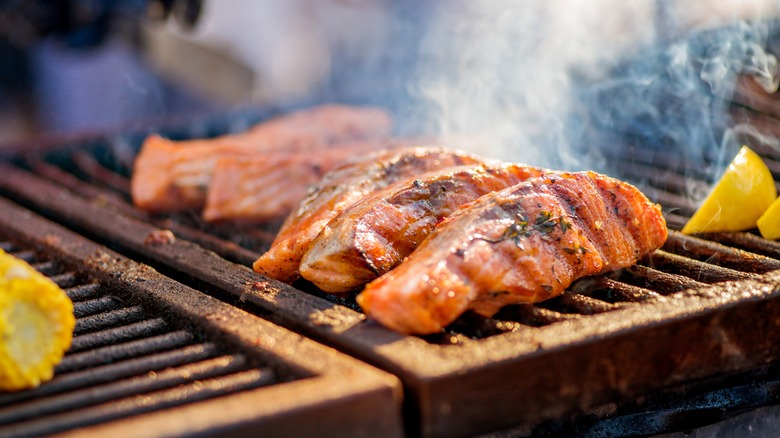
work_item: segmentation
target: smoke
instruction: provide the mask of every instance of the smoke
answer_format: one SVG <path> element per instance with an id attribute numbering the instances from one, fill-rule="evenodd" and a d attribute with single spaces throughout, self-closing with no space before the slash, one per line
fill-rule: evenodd
<path id="1" fill-rule="evenodd" d="M 631 142 L 677 154 L 692 167 L 722 162 L 730 154 L 729 143 L 721 140 L 729 122 L 726 109 L 739 74 L 751 75 L 768 91 L 777 90 L 776 59 L 763 51 L 770 26 L 764 21 L 740 21 L 736 10 L 708 14 L 701 1 L 687 10 L 684 2 L 642 1 L 623 2 L 593 1 L 463 0 L 434 9 L 419 48 L 419 57 L 410 93 L 424 109 L 425 130 L 439 135 L 451 144 L 497 158 L 562 169 L 612 171 L 616 160 L 608 161 L 605 149 L 621 147 Z M 692 24 L 713 26 L 689 30 Z"/>
<path id="2" fill-rule="evenodd" d="M 499 158 L 559 168 L 581 163 L 583 159 L 571 157 L 570 141 L 571 119 L 572 99 L 579 81 L 597 81 L 604 77 L 621 55 L 653 40 L 655 31 L 653 23 L 654 2 L 637 1 L 625 6 L 611 2 L 575 1 L 498 1 L 489 1 L 448 3 L 446 8 L 438 9 L 421 48 L 422 60 L 416 92 L 427 105 L 431 129 L 450 142 L 469 149 L 469 142 L 476 141 L 481 152 Z"/>

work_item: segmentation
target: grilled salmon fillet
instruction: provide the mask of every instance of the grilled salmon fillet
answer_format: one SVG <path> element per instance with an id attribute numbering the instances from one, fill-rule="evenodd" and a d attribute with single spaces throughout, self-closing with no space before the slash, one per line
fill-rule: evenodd
<path id="1" fill-rule="evenodd" d="M 433 230 L 436 224 L 460 206 L 473 201 L 484 194 L 500 190 L 529 178 L 541 176 L 545 170 L 523 165 L 513 164 L 492 165 L 479 164 L 449 168 L 433 172 L 396 183 L 357 202 L 329 222 L 311 244 L 302 259 L 300 267 L 300 275 L 326 292 L 337 293 L 347 292 L 360 287 L 395 267 L 418 246 L 421 241 Z"/>
<path id="2" fill-rule="evenodd" d="M 593 172 L 577 173 L 553 173 L 483 196 L 473 203 L 463 207 L 444 220 L 403 264 L 369 284 L 356 299 L 369 317 L 398 332 L 410 334 L 426 334 L 440 331 L 468 309 L 488 317 L 507 304 L 538 302 L 560 294 L 576 279 L 632 265 L 641 257 L 660 247 L 666 240 L 667 228 L 659 206 L 652 203 L 634 186 Z"/>
<path id="3" fill-rule="evenodd" d="M 381 149 L 395 149 L 420 143 L 418 139 L 398 138 L 356 141 L 335 144 L 315 154 L 306 152 L 269 151 L 253 157 L 231 157 L 221 158 L 216 164 L 202 215 L 207 222 L 227 220 L 234 222 L 267 222 L 283 218 L 291 212 L 305 196 L 307 192 L 319 183 L 324 174 L 365 154 Z"/>
<path id="4" fill-rule="evenodd" d="M 392 123 L 389 114 L 382 109 L 343 106 L 339 105 L 325 105 L 277 117 L 257 125 L 246 132 L 214 138 L 182 141 L 171 141 L 156 135 L 149 136 L 144 142 L 134 164 L 131 182 L 131 194 L 134 204 L 140 208 L 153 212 L 164 212 L 202 208 L 206 199 L 208 186 L 218 159 L 226 157 L 249 157 L 270 150 L 300 151 L 321 150 L 334 143 L 353 140 L 385 138 L 389 136 Z"/>
<path id="5" fill-rule="evenodd" d="M 286 219 L 269 250 L 256 260 L 253 266 L 254 270 L 261 274 L 290 284 L 299 278 L 300 261 L 310 244 L 330 220 L 359 200 L 400 180 L 404 180 L 433 170 L 462 165 L 483 163 L 482 159 L 467 153 L 439 148 L 415 147 L 395 150 L 378 151 L 356 162 L 350 163 L 336 169 L 326 175 L 316 189 L 309 192 L 299 205 Z"/>

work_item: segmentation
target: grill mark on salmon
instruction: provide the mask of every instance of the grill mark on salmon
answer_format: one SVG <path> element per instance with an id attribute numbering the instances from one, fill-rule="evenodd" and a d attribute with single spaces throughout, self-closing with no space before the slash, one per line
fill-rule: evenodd
<path id="1" fill-rule="evenodd" d="M 653 204 L 634 186 L 593 172 L 549 174 L 482 197 L 452 214 L 398 267 L 369 284 L 356 299 L 369 317 L 398 332 L 410 334 L 426 334 L 440 331 L 468 309 L 488 317 L 507 304 L 538 302 L 560 294 L 576 279 L 632 265 L 645 255 L 660 247 L 667 238 L 667 228 L 659 205 Z"/>
<path id="2" fill-rule="evenodd" d="M 201 208 L 204 204 L 214 168 L 221 157 L 250 157 L 269 150 L 302 151 L 321 150 L 335 143 L 353 140 L 387 138 L 390 134 L 392 122 L 388 113 L 380 109 L 331 105 L 324 105 L 314 108 L 293 112 L 261 123 L 245 132 L 208 139 L 173 141 L 154 135 L 149 136 L 144 142 L 134 164 L 131 182 L 131 195 L 135 206 L 151 212 L 167 212 Z"/>
<path id="3" fill-rule="evenodd" d="M 408 256 L 433 229 L 435 225 L 461 205 L 473 201 L 484 194 L 503 189 L 526 179 L 542 175 L 544 170 L 528 166 L 513 164 L 502 164 L 497 166 L 473 165 L 450 168 L 396 183 L 361 200 L 330 221 L 311 244 L 302 259 L 300 267 L 301 276 L 310 281 L 322 290 L 331 293 L 341 293 L 354 290 L 392 269 Z"/>
<path id="4" fill-rule="evenodd" d="M 310 244 L 330 220 L 361 199 L 396 182 L 434 170 L 468 164 L 477 164 L 485 161 L 481 158 L 463 152 L 436 148 L 419 147 L 376 152 L 367 156 L 361 161 L 344 165 L 327 174 L 316 189 L 307 194 L 301 203 L 285 221 L 275 239 L 270 249 L 255 261 L 252 268 L 259 273 L 290 284 L 299 278 L 299 268 L 302 257 Z"/>

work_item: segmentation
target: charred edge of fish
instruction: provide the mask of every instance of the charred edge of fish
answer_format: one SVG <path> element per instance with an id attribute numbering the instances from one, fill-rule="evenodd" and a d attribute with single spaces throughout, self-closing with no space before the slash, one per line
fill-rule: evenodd
<path id="1" fill-rule="evenodd" d="M 376 277 L 382 276 L 384 272 L 380 272 L 379 268 L 375 265 L 372 259 L 359 243 L 354 247 L 358 252 L 359 256 L 358 260 L 363 262 L 364 266 L 368 268 Z"/>

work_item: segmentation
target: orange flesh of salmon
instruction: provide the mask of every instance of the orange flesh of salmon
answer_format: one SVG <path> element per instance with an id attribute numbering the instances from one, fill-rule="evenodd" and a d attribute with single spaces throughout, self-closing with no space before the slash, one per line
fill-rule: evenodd
<path id="1" fill-rule="evenodd" d="M 229 220 L 233 222 L 249 223 L 274 221 L 282 218 L 291 212 L 305 196 L 307 192 L 319 183 L 324 174 L 367 153 L 381 149 L 395 149 L 417 143 L 416 139 L 394 138 L 384 140 L 356 141 L 336 144 L 315 154 L 308 152 L 270 151 L 258 156 L 221 158 L 216 164 L 202 216 L 208 222 Z"/>
<path id="2" fill-rule="evenodd" d="M 384 138 L 389 136 L 392 123 L 390 117 L 385 111 L 374 108 L 362 108 L 333 105 L 325 105 L 295 112 L 258 124 L 247 132 L 208 139 L 172 141 L 153 134 L 145 140 L 134 164 L 131 182 L 131 195 L 135 206 L 151 212 L 164 212 L 203 208 L 214 168 L 221 157 L 247 157 L 271 150 L 300 151 L 321 150 L 336 142 L 364 139 Z"/>
<path id="3" fill-rule="evenodd" d="M 304 253 L 311 243 L 330 220 L 356 202 L 372 193 L 400 180 L 438 169 L 467 164 L 478 164 L 484 160 L 466 153 L 438 148 L 419 147 L 385 151 L 379 151 L 358 162 L 348 164 L 338 168 L 326 175 L 316 189 L 310 192 L 286 220 L 282 226 L 270 249 L 253 263 L 254 270 L 261 274 L 290 284 L 299 278 L 299 266 Z"/>
<path id="4" fill-rule="evenodd" d="M 651 202 L 636 188 L 626 183 L 593 172 L 549 174 L 485 196 L 457 211 L 443 221 L 406 261 L 393 270 L 369 284 L 356 299 L 369 317 L 398 332 L 409 334 L 428 334 L 440 331 L 468 309 L 489 317 L 507 304 L 538 302 L 560 294 L 576 279 L 632 265 L 645 255 L 660 247 L 667 239 L 667 228 L 659 206 Z"/>
<path id="5" fill-rule="evenodd" d="M 400 264 L 434 228 L 436 224 L 460 206 L 472 201 L 485 194 L 502 189 L 529 178 L 542 175 L 544 170 L 528 166 L 512 164 L 503 164 L 497 166 L 475 165 L 453 167 L 396 183 L 359 201 L 330 221 L 309 247 L 301 261 L 300 270 L 301 276 L 310 281 L 322 290 L 331 293 L 342 293 L 357 289 Z"/>

